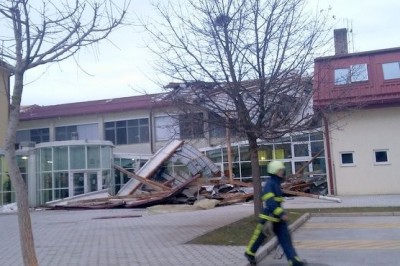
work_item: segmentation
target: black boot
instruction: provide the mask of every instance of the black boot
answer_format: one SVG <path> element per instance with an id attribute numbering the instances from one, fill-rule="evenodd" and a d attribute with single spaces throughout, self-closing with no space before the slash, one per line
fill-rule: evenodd
<path id="1" fill-rule="evenodd" d="M 297 256 L 291 260 L 289 260 L 289 265 L 292 266 L 302 266 L 307 265 L 307 263 L 303 261 L 298 257 Z"/>
<path id="2" fill-rule="evenodd" d="M 256 265 L 256 259 L 254 255 L 248 254 L 246 251 L 244 254 L 248 261 L 249 261 L 250 265 Z"/>

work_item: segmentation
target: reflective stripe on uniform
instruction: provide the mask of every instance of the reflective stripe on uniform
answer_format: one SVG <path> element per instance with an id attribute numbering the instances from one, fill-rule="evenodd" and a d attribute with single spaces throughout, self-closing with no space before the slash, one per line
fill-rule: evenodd
<path id="1" fill-rule="evenodd" d="M 256 225 L 256 227 L 252 236 L 246 249 L 246 253 L 250 255 L 255 256 L 255 253 L 251 251 L 252 248 L 257 239 L 262 232 L 263 227 L 264 225 L 260 223 Z"/>
<path id="2" fill-rule="evenodd" d="M 270 192 L 268 193 L 267 193 L 262 196 L 262 200 L 265 201 L 269 199 L 274 197 L 276 195 L 274 193 Z"/>
<path id="3" fill-rule="evenodd" d="M 277 216 L 278 216 L 284 212 L 283 208 L 279 207 L 277 207 L 273 212 L 274 215 Z"/>
<path id="4" fill-rule="evenodd" d="M 284 202 L 284 198 L 282 197 L 274 197 L 274 200 L 277 202 Z"/>
<path id="5" fill-rule="evenodd" d="M 260 214 L 259 217 L 259 218 L 270 221 L 274 222 L 278 222 L 281 221 L 277 218 L 272 217 L 264 214 Z"/>

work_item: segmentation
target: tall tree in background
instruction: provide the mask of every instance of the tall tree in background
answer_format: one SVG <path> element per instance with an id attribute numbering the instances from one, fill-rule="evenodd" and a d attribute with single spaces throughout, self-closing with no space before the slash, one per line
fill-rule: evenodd
<path id="1" fill-rule="evenodd" d="M 158 56 L 157 70 L 175 82 L 166 87 L 171 93 L 171 99 L 180 107 L 186 110 L 198 110 L 199 106 L 220 117 L 217 121 L 225 121 L 220 124 L 233 130 L 248 140 L 251 157 L 251 164 L 255 202 L 255 215 L 261 210 L 261 186 L 257 139 L 272 139 L 288 133 L 308 129 L 315 119 L 310 102 L 312 98 L 312 70 L 313 60 L 326 44 L 331 30 L 328 17 L 329 10 L 320 10 L 316 13 L 308 12 L 306 6 L 306 0 L 189 0 L 180 2 L 176 1 L 154 5 L 160 16 L 150 21 L 142 21 L 142 25 L 152 38 L 149 48 Z"/>
<path id="2" fill-rule="evenodd" d="M 93 45 L 107 38 L 112 31 L 122 24 L 129 2 L 105 0 L 94 1 L 72 0 L 59 0 L 55 1 L 47 0 L 38 1 L 20 0 L 3 0 L 0 4 L 0 24 L 1 28 L 0 39 L 2 45 L 0 49 L 0 58 L 6 62 L 14 76 L 14 83 L 11 97 L 8 129 L 5 144 L 5 155 L 9 170 L 9 174 L 16 194 L 18 210 L 18 219 L 22 254 L 24 265 L 34 266 L 38 264 L 35 249 L 29 208 L 27 187 L 22 177 L 17 164 L 15 148 L 16 132 L 19 121 L 21 101 L 24 87 L 24 78 L 26 71 L 39 66 L 62 61 L 75 55 L 81 48 Z"/>

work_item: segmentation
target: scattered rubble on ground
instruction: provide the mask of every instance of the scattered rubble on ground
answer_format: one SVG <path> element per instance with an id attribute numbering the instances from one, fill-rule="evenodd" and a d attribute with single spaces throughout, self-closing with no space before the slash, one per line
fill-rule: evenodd
<path id="1" fill-rule="evenodd" d="M 155 153 L 137 172 L 133 173 L 117 165 L 112 165 L 115 169 L 127 175 L 130 179 L 119 191 L 116 195 L 112 196 L 105 190 L 90 193 L 47 203 L 52 209 L 89 209 L 122 208 L 140 208 L 149 207 L 161 204 L 179 204 L 194 205 L 190 207 L 180 207 L 184 209 L 206 209 L 253 200 L 253 188 L 252 184 L 220 177 L 220 169 L 203 154 L 192 146 L 180 140 L 171 140 L 168 144 Z M 311 173 L 305 173 L 305 169 L 324 151 L 321 151 L 305 164 L 294 174 L 289 176 L 281 186 L 286 195 L 304 196 L 340 202 L 340 199 L 326 196 L 327 192 L 327 185 L 326 176 L 317 172 Z M 168 171 L 168 165 L 175 163 L 181 166 L 180 170 Z"/>
<path id="2" fill-rule="evenodd" d="M 130 172 L 123 168 L 117 165 L 112 165 L 115 169 L 127 175 L 130 179 L 119 191 L 115 196 L 106 195 L 104 190 L 50 202 L 46 204 L 54 209 L 88 209 L 111 208 L 139 208 L 148 207 L 160 204 L 194 204 L 198 208 L 203 209 L 214 208 L 212 207 L 247 201 L 253 198 L 252 184 L 235 181 L 230 182 L 217 176 L 221 176 L 220 169 L 198 150 L 183 141 L 177 140 L 172 140 L 152 156 L 147 163 L 143 166 L 135 173 Z M 169 171 L 167 166 L 172 163 L 183 165 L 185 170 L 177 171 Z"/>

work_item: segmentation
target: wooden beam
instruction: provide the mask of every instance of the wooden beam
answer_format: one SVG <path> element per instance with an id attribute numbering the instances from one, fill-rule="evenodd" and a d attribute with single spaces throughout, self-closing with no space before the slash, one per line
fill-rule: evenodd
<path id="1" fill-rule="evenodd" d="M 132 173 L 128 171 L 122 167 L 118 165 L 113 164 L 113 167 L 117 170 L 125 174 L 129 177 L 137 180 L 143 184 L 147 185 L 158 191 L 167 191 L 171 190 L 171 188 L 155 181 L 142 177 L 134 173 Z"/>

